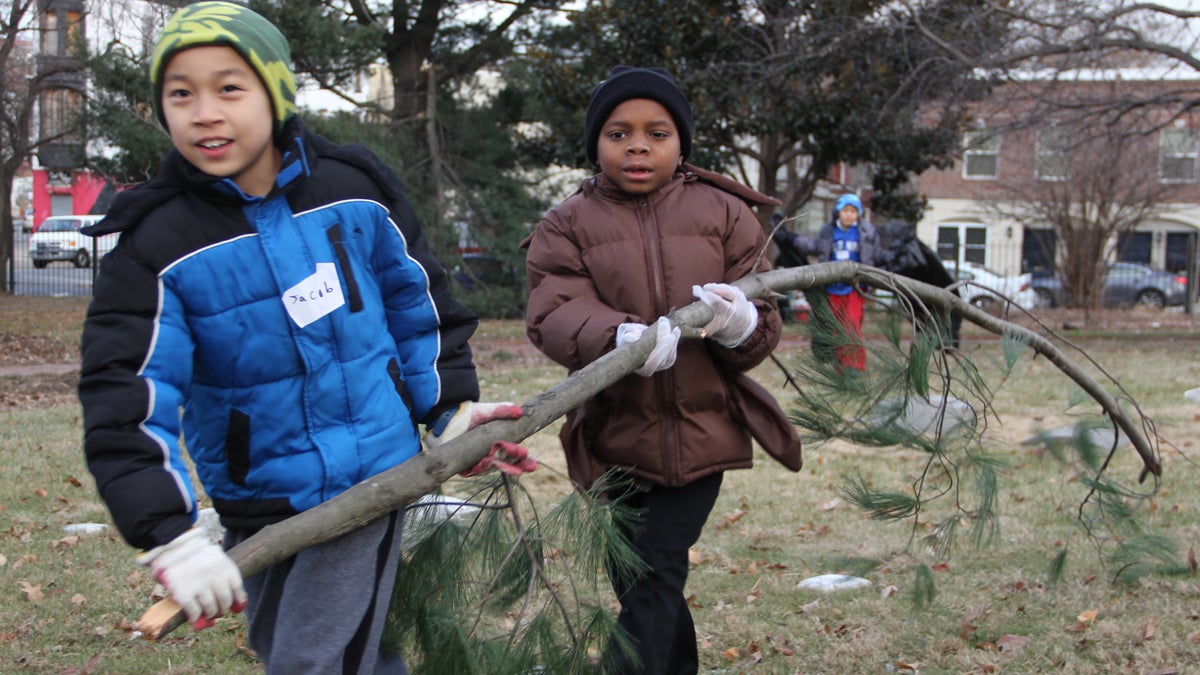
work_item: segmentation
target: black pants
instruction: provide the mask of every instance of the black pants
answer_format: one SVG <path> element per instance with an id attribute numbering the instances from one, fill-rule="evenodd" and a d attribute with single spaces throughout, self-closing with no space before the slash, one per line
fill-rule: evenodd
<path id="1" fill-rule="evenodd" d="M 724 474 L 717 473 L 681 487 L 652 486 L 650 490 L 632 495 L 626 503 L 641 512 L 627 532 L 635 549 L 649 570 L 634 579 L 623 579 L 615 575 L 611 577 L 614 590 L 621 604 L 618 622 L 632 640 L 634 655 L 625 654 L 621 649 L 611 646 L 606 656 L 606 672 L 623 675 L 694 675 L 698 670 L 698 658 L 694 625 L 684 594 L 689 567 L 688 549 L 696 543 L 719 493 Z"/>

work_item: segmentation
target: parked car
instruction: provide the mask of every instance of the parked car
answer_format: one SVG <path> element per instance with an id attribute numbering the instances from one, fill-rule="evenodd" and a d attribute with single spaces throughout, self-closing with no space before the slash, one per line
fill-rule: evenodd
<path id="1" fill-rule="evenodd" d="M 52 261 L 69 261 L 79 268 L 90 267 L 94 256 L 102 256 L 114 247 L 119 235 L 115 233 L 103 236 L 98 239 L 79 233 L 80 228 L 98 222 L 104 216 L 96 215 L 74 215 L 47 217 L 31 236 L 29 242 L 29 255 L 34 267 L 40 269 L 44 268 Z"/>
<path id="2" fill-rule="evenodd" d="M 1108 265 L 1103 280 L 1102 306 L 1110 308 L 1117 307 L 1137 307 L 1151 309 L 1160 309 L 1167 306 L 1182 305 L 1186 302 L 1187 277 L 1135 263 L 1117 262 Z M 1060 279 L 1048 274 L 1034 276 L 1034 289 L 1038 296 L 1038 307 L 1057 307 L 1066 304 L 1066 292 Z"/>
<path id="3" fill-rule="evenodd" d="M 999 309 L 1006 300 L 1021 308 L 1033 308 L 1037 303 L 1037 295 L 1033 288 L 1032 275 L 1027 273 L 1014 276 L 1006 276 L 993 269 L 981 264 L 969 262 L 962 262 L 957 267 L 952 263 L 945 263 L 948 270 L 957 276 L 958 280 L 963 283 L 959 290 L 961 296 L 970 303 L 985 310 Z"/>

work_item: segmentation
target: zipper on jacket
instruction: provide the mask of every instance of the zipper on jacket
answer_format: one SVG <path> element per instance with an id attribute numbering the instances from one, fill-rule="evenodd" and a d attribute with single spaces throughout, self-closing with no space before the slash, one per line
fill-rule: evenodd
<path id="1" fill-rule="evenodd" d="M 345 245 L 342 227 L 340 223 L 336 223 L 327 229 L 327 236 L 332 246 L 346 286 L 346 294 L 350 313 L 360 312 L 364 307 L 359 286 L 353 271 Z"/>
<path id="2" fill-rule="evenodd" d="M 679 473 L 681 448 L 679 441 L 675 413 L 677 406 L 674 400 L 675 385 L 673 368 L 654 375 L 659 405 L 658 415 L 659 441 L 666 464 L 663 473 L 670 485 L 679 484 L 681 477 Z M 658 233 L 653 226 L 649 197 L 638 201 L 638 213 L 646 240 L 652 280 L 655 311 L 658 316 L 666 315 L 670 307 L 666 292 L 660 252 L 661 248 Z"/>
<path id="3" fill-rule="evenodd" d="M 648 255 L 650 262 L 655 311 L 660 316 L 666 314 L 669 300 L 666 296 L 660 253 L 658 234 L 652 226 L 649 199 L 641 199 L 638 203 L 639 218 L 646 238 Z"/>

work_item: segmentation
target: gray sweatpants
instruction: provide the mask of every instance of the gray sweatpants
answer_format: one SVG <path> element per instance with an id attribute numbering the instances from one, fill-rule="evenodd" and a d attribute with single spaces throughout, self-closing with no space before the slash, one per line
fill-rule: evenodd
<path id="1" fill-rule="evenodd" d="M 250 645 L 263 663 L 267 675 L 377 675 L 407 675 L 406 667 L 400 654 L 380 654 L 380 643 L 401 554 L 402 514 L 394 513 L 331 541 L 312 547 L 245 580 L 249 603 L 246 611 Z M 225 535 L 228 548 L 250 536 L 245 532 L 231 531 Z"/>

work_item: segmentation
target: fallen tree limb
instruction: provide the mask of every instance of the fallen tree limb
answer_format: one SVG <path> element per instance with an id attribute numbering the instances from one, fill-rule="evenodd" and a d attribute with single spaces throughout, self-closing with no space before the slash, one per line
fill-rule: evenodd
<path id="1" fill-rule="evenodd" d="M 357 485 L 328 502 L 263 529 L 228 552 L 244 576 L 250 576 L 310 546 L 336 538 L 415 501 L 482 459 L 496 440 L 521 441 L 554 422 L 641 365 L 654 345 L 654 331 L 646 331 L 640 340 L 609 353 L 523 405 L 524 415 L 521 419 L 493 421 Z M 851 262 L 837 262 L 776 270 L 744 278 L 735 283 L 749 297 L 770 297 L 783 291 L 818 288 L 835 281 L 856 282 L 891 289 L 920 300 L 926 306 L 948 309 L 993 333 L 1014 335 L 1049 360 L 1097 401 L 1131 442 L 1143 461 L 1142 480 L 1149 473 L 1161 476 L 1161 468 L 1153 447 L 1115 399 L 1050 341 L 1030 330 L 985 313 L 947 290 Z M 144 637 L 155 641 L 186 622 L 182 611 L 168 597 L 147 611 L 137 623 Z M 712 319 L 711 309 L 698 301 L 671 313 L 672 323 L 693 333 Z"/>

